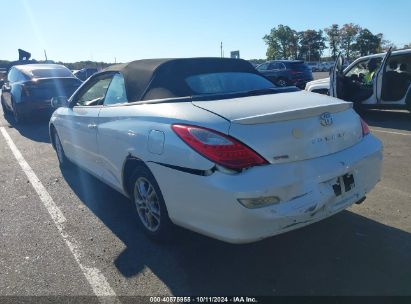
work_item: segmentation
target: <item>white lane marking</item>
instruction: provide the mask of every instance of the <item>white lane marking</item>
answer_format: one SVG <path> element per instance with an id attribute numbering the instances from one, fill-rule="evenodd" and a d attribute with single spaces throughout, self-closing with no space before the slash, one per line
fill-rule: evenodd
<path id="1" fill-rule="evenodd" d="M 371 128 L 369 129 L 374 132 L 378 132 L 392 134 L 407 136 L 411 136 L 411 133 L 404 133 L 400 132 L 388 131 L 382 130 Z"/>
<path id="2" fill-rule="evenodd" d="M 96 268 L 83 265 L 81 261 L 83 254 L 76 240 L 67 233 L 65 226 L 66 219 L 63 213 L 55 203 L 52 198 L 36 175 L 33 170 L 26 161 L 14 143 L 4 127 L 0 127 L 0 130 L 8 145 L 33 187 L 49 213 L 59 232 L 71 252 L 84 275 L 91 286 L 95 295 L 99 297 L 106 296 L 117 296 L 107 281 L 104 275 Z M 104 301 L 104 298 L 99 300 Z"/>

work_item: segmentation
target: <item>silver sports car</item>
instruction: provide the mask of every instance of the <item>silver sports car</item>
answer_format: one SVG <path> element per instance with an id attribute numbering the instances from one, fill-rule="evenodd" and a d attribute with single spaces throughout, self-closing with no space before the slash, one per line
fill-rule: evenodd
<path id="1" fill-rule="evenodd" d="M 203 58 L 142 60 L 113 66 L 92 76 L 70 98 L 56 97 L 51 102 L 57 108 L 50 121 L 50 135 L 61 166 L 75 163 L 134 201 L 142 229 L 154 238 L 169 238 L 175 224 L 224 241 L 235 243 L 251 242 L 305 226 L 328 217 L 354 204 L 363 202 L 366 194 L 379 182 L 382 158 L 382 145 L 352 108 L 352 104 L 330 97 L 301 91 L 294 87 L 278 88 L 260 74 L 246 61 L 235 59 Z"/>

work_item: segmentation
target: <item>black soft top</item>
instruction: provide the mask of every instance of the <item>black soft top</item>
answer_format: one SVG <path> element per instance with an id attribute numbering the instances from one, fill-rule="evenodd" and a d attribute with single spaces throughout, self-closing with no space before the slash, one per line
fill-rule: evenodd
<path id="1" fill-rule="evenodd" d="M 115 65 L 106 68 L 103 72 L 119 72 L 124 76 L 127 95 L 129 101 L 134 101 L 182 97 L 192 96 L 194 94 L 185 81 L 186 78 L 193 75 L 224 72 L 244 72 L 248 73 L 259 74 L 249 62 L 241 59 L 215 58 L 182 58 L 180 59 L 150 59 L 133 61 L 128 63 Z"/>

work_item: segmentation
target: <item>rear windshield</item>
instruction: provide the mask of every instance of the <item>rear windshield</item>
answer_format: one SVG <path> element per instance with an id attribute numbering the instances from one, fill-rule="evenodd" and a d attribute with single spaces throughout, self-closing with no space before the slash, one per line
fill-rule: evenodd
<path id="1" fill-rule="evenodd" d="M 73 76 L 70 70 L 63 68 L 43 68 L 39 69 L 35 69 L 25 72 L 32 78 L 40 78 L 59 77 L 73 77 Z"/>
<path id="2" fill-rule="evenodd" d="M 189 77 L 185 79 L 186 82 L 192 91 L 196 94 L 219 94 L 241 92 L 269 89 L 275 87 L 270 81 L 256 74 L 239 72 L 225 72 L 223 73 L 214 73 L 195 75 Z"/>
<path id="3" fill-rule="evenodd" d="M 292 62 L 294 63 L 287 63 L 287 67 L 290 69 L 295 70 L 304 70 L 309 69 L 308 65 L 304 64 L 306 63 Z"/>

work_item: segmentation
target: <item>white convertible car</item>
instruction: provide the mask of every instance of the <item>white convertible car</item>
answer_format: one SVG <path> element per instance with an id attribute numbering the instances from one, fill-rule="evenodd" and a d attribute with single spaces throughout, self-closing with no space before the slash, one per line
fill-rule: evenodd
<path id="1" fill-rule="evenodd" d="M 330 97 L 301 91 L 296 88 L 278 88 L 262 76 L 247 62 L 242 60 L 211 58 L 142 60 L 114 66 L 92 76 L 70 98 L 56 97 L 51 102 L 57 108 L 50 121 L 50 135 L 61 167 L 73 162 L 134 201 L 141 226 L 151 237 L 162 239 L 170 236 L 175 224 L 214 238 L 233 243 L 244 243 L 256 241 L 317 222 L 364 200 L 366 195 L 379 181 L 382 159 L 382 145 L 352 108 L 352 104 Z"/>

